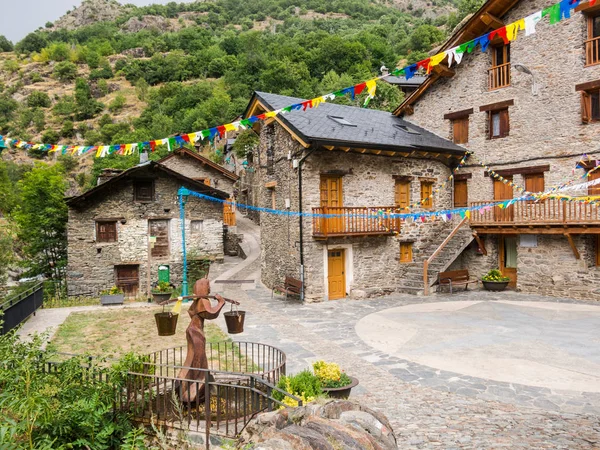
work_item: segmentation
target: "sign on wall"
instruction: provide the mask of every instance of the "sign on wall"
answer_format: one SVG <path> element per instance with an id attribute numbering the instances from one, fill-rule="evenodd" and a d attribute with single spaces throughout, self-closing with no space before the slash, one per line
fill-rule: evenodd
<path id="1" fill-rule="evenodd" d="M 536 248 L 538 245 L 538 239 L 537 235 L 522 234 L 521 236 L 520 234 L 520 247 L 527 248 Z"/>

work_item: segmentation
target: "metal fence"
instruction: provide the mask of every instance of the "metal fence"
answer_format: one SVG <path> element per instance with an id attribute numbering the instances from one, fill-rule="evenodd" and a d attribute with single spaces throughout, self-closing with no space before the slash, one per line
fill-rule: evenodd
<path id="1" fill-rule="evenodd" d="M 43 283 L 38 283 L 25 291 L 0 303 L 0 309 L 3 313 L 2 319 L 3 323 L 0 329 L 0 334 L 6 334 L 24 321 L 41 307 L 43 303 Z"/>

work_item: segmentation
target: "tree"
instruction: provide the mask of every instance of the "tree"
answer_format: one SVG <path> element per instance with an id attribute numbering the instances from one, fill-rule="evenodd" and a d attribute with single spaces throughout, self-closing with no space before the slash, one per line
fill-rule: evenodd
<path id="1" fill-rule="evenodd" d="M 149 85 L 144 78 L 139 78 L 135 84 L 137 96 L 140 101 L 146 101 L 147 93 L 148 95 Z"/>
<path id="2" fill-rule="evenodd" d="M 0 51 L 5 52 L 10 52 L 14 50 L 14 47 L 12 42 L 7 39 L 4 35 L 0 35 Z"/>
<path id="3" fill-rule="evenodd" d="M 240 133 L 236 139 L 234 143 L 232 148 L 235 153 L 236 157 L 241 158 L 245 158 L 248 151 L 249 151 L 258 146 L 259 142 L 259 138 L 251 128 Z"/>
<path id="4" fill-rule="evenodd" d="M 419 25 L 413 32 L 410 37 L 410 42 L 413 50 L 418 51 L 427 51 L 431 49 L 433 45 L 442 41 L 444 37 L 444 33 L 437 28 L 431 25 Z"/>
<path id="5" fill-rule="evenodd" d="M 50 98 L 47 93 L 40 91 L 34 91 L 27 97 L 27 105 L 30 107 L 35 107 L 48 108 L 51 104 Z"/>
<path id="6" fill-rule="evenodd" d="M 64 200 L 64 195 L 68 185 L 65 178 L 62 165 L 49 166 L 43 163 L 38 162 L 30 172 L 26 173 L 23 179 L 18 183 L 21 191 L 21 200 L 14 214 L 15 221 L 18 227 L 17 235 L 23 246 L 22 250 L 26 257 L 30 275 L 43 274 L 58 281 L 62 280 L 67 261 L 67 249 L 66 230 L 68 214 L 68 209 Z"/>
<path id="7" fill-rule="evenodd" d="M 47 38 L 45 33 L 35 32 L 29 34 L 22 40 L 16 44 L 15 49 L 19 52 L 26 53 L 39 52 L 48 44 Z"/>
<path id="8" fill-rule="evenodd" d="M 77 75 L 77 66 L 69 61 L 64 61 L 57 64 L 56 65 L 53 73 L 56 78 L 61 81 L 69 81 L 75 79 Z"/>
<path id="9" fill-rule="evenodd" d="M 84 78 L 78 78 L 76 81 L 75 93 L 76 115 L 76 120 L 86 120 L 94 117 L 104 109 L 104 105 L 92 98 L 90 86 Z"/>
<path id="10" fill-rule="evenodd" d="M 482 5 L 486 0 L 460 0 L 458 5 L 459 15 L 461 19 L 465 17 L 469 14 L 476 12 Z"/>

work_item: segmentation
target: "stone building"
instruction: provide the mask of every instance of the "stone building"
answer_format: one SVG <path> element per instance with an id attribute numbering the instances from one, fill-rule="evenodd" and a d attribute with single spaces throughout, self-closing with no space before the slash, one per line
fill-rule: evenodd
<path id="1" fill-rule="evenodd" d="M 148 285 L 158 280 L 158 266 L 168 266 L 171 282 L 177 285 L 182 281 L 182 242 L 181 225 L 177 191 L 182 187 L 221 199 L 229 198 L 228 193 L 182 174 L 160 163 L 149 161 L 125 171 L 113 171 L 99 180 L 99 185 L 78 196 L 66 200 L 69 208 L 68 233 L 68 266 L 67 271 L 69 295 L 97 295 L 100 291 L 118 285 L 131 297 L 147 292 Z M 223 207 L 221 203 L 189 196 L 186 205 L 186 245 L 188 253 L 193 257 L 223 260 Z M 149 236 L 155 237 L 156 241 L 151 245 Z"/>
<path id="2" fill-rule="evenodd" d="M 478 49 L 465 55 L 460 65 L 450 68 L 442 64 L 394 113 L 464 146 L 474 154 L 454 187 L 462 204 L 474 205 L 521 196 L 520 191 L 492 178 L 480 164 L 484 163 L 499 174 L 527 191 L 538 192 L 582 176 L 597 165 L 600 153 L 600 3 L 577 2 L 571 18 L 550 26 L 547 16 L 537 23 L 535 35 L 521 30 L 517 39 L 507 45 L 501 40 L 493 41 L 485 54 Z M 600 300 L 600 259 L 598 242 L 600 219 L 597 206 L 562 202 L 554 198 L 539 202 L 517 202 L 505 212 L 496 208 L 481 214 L 474 212 L 469 225 L 483 238 L 487 256 L 469 249 L 462 253 L 452 268 L 467 268 L 479 276 L 489 269 L 499 267 L 520 291 Z M 447 50 L 500 27 L 531 15 L 549 6 L 546 0 L 488 0 L 441 48 Z M 570 195 L 599 195 L 600 188 L 592 187 Z M 589 180 L 597 179 L 600 170 L 590 174 Z"/>
<path id="3" fill-rule="evenodd" d="M 449 208 L 452 204 L 450 189 L 443 189 L 432 198 L 431 194 L 441 187 L 465 153 L 464 148 L 386 112 L 326 103 L 316 108 L 279 115 L 269 121 L 255 124 L 255 131 L 260 134 L 259 152 L 254 157 L 258 206 L 269 209 L 346 217 L 308 217 L 262 212 L 260 218 L 261 234 L 262 281 L 269 287 L 283 284 L 286 275 L 304 280 L 304 297 L 308 302 L 349 296 L 360 297 L 401 290 L 416 291 L 423 276 L 418 267 L 424 256 L 432 253 L 452 229 L 453 223 L 447 222 L 400 224 L 400 220 L 376 215 L 398 208 L 404 208 L 423 199 L 426 203 L 413 211 Z M 302 99 L 256 92 L 246 111 L 246 116 L 303 102 Z M 457 237 L 456 245 L 467 246 L 473 238 L 469 233 Z M 440 270 L 452 262 L 445 258 L 440 259 Z"/>

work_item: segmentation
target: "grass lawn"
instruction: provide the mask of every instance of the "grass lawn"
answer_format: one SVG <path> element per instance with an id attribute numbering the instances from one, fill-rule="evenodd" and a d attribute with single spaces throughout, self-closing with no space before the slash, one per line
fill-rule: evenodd
<path id="1" fill-rule="evenodd" d="M 164 337 L 158 336 L 154 313 L 162 311 L 162 307 L 152 308 L 139 308 L 124 310 L 114 310 L 72 313 L 60 327 L 47 348 L 53 351 L 80 354 L 88 353 L 95 356 L 118 357 L 129 352 L 145 354 L 164 349 L 186 345 L 185 331 L 190 321 L 185 304 L 178 319 L 176 335 Z M 205 322 L 205 329 L 207 342 L 220 342 L 229 340 L 226 334 L 221 331 L 219 327 L 209 322 Z"/>

